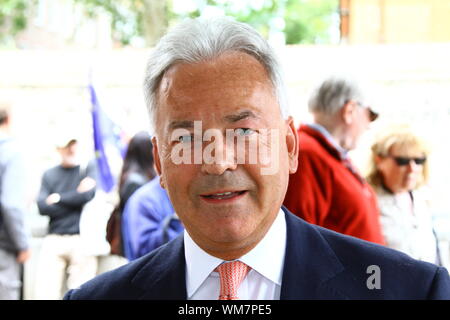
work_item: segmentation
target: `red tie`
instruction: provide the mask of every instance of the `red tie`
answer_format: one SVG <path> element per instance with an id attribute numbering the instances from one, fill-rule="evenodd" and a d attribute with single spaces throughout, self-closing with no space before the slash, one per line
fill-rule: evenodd
<path id="1" fill-rule="evenodd" d="M 231 262 L 227 262 L 222 264 L 215 269 L 219 273 L 220 279 L 220 291 L 219 300 L 238 300 L 237 293 L 238 289 L 240 285 L 251 268 L 244 263 L 239 261 L 233 261 Z"/>

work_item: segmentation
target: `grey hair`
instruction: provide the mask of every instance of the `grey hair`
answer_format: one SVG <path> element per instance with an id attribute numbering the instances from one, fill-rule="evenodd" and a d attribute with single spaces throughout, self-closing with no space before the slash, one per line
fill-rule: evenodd
<path id="1" fill-rule="evenodd" d="M 349 100 L 355 100 L 363 106 L 365 106 L 365 98 L 362 91 L 354 79 L 336 75 L 328 78 L 322 82 L 318 88 L 316 88 L 310 98 L 308 105 L 310 113 L 320 113 L 328 115 L 333 115 L 343 107 Z"/>
<path id="2" fill-rule="evenodd" d="M 161 39 L 149 57 L 144 82 L 144 91 L 145 101 L 150 114 L 151 124 L 155 129 L 157 104 L 157 93 L 160 82 L 166 71 L 176 63 L 197 63 L 215 58 L 226 52 L 233 51 L 242 51 L 256 58 L 265 68 L 268 74 L 278 101 L 282 117 L 286 119 L 289 115 L 285 88 L 280 65 L 274 51 L 263 37 L 248 25 L 235 21 L 228 17 L 218 17 L 211 19 L 186 19 L 175 27 Z"/>

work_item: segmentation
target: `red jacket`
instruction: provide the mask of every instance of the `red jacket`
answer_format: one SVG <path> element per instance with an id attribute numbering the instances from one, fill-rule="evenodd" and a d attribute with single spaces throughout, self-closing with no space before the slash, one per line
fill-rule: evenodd
<path id="1" fill-rule="evenodd" d="M 374 191 L 358 174 L 352 172 L 341 158 L 339 151 L 318 131 L 303 124 L 298 130 L 300 151 L 299 156 L 299 166 L 297 172 L 290 176 L 289 184 L 284 204 L 290 211 L 308 222 L 342 233 L 380 244 L 385 244 L 381 231 L 379 219 L 379 212 Z"/>

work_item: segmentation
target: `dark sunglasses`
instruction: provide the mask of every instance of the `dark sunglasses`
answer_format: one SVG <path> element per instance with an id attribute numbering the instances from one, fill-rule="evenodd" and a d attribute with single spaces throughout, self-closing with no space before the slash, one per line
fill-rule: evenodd
<path id="1" fill-rule="evenodd" d="M 404 166 L 408 165 L 411 161 L 414 161 L 416 165 L 422 165 L 426 162 L 427 158 L 426 157 L 418 158 L 401 157 L 397 157 L 391 156 L 394 160 L 398 166 Z"/>

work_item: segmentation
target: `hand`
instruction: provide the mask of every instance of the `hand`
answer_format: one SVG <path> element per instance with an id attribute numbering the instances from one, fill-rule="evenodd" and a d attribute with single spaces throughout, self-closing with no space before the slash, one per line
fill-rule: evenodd
<path id="1" fill-rule="evenodd" d="M 77 192 L 82 193 L 86 192 L 96 187 L 96 182 L 93 178 L 89 177 L 87 177 L 82 180 L 77 188 Z"/>
<path id="2" fill-rule="evenodd" d="M 60 195 L 58 193 L 55 193 L 51 194 L 47 197 L 46 202 L 49 205 L 51 205 L 59 202 L 60 200 Z"/>
<path id="3" fill-rule="evenodd" d="M 27 260 L 30 258 L 31 254 L 31 250 L 27 249 L 25 250 L 19 251 L 17 255 L 16 260 L 17 262 L 22 264 Z"/>

